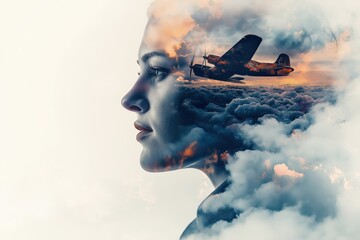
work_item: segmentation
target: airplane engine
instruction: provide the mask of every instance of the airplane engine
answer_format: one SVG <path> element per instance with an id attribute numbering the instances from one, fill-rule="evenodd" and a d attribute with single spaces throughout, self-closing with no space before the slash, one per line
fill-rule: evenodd
<path id="1" fill-rule="evenodd" d="M 208 63 L 213 64 L 217 63 L 219 58 L 221 57 L 215 55 L 209 54 L 206 58 Z"/>

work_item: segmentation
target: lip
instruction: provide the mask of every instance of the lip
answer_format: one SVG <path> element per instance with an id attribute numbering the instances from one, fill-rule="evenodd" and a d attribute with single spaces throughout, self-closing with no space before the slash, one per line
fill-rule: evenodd
<path id="1" fill-rule="evenodd" d="M 141 141 L 145 139 L 147 137 L 153 132 L 152 128 L 143 123 L 136 121 L 135 123 L 134 121 L 134 126 L 136 129 L 140 131 L 136 136 L 136 140 L 140 142 Z"/>

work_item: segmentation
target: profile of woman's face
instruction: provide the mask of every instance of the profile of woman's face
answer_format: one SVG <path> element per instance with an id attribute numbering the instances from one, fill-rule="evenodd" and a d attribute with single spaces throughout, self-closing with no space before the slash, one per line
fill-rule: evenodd
<path id="1" fill-rule="evenodd" d="M 183 74 L 183 69 L 179 68 L 176 58 L 169 55 L 164 47 L 160 45 L 158 39 L 154 39 L 154 31 L 156 31 L 151 24 L 148 24 L 139 50 L 138 61 L 140 68 L 139 76 L 131 90 L 123 97 L 122 104 L 125 108 L 137 114 L 137 119 L 134 124 L 135 128 L 139 130 L 136 139 L 142 144 L 143 148 L 140 161 L 143 168 L 149 171 L 159 171 L 175 169 L 183 166 L 188 163 L 184 161 L 194 156 L 194 152 L 196 139 L 196 135 L 188 134 L 192 129 L 181 120 L 185 118 L 180 111 L 181 104 L 180 99 L 181 94 L 176 80 Z M 186 117 L 191 120 L 191 115 Z M 151 27 L 151 37 L 149 32 Z"/>

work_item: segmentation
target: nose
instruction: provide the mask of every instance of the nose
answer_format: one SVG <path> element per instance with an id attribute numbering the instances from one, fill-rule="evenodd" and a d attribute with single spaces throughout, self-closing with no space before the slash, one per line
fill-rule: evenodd
<path id="1" fill-rule="evenodd" d="M 139 113 L 143 113 L 147 112 L 150 108 L 150 105 L 147 96 L 148 87 L 144 84 L 140 82 L 137 82 L 133 87 L 122 99 L 121 103 L 123 107 L 130 111 L 131 111 Z"/>

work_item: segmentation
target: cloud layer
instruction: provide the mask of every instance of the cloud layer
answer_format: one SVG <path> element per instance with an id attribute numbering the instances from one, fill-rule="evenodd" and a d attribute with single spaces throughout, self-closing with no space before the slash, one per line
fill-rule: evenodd
<path id="1" fill-rule="evenodd" d="M 292 87 L 288 86 L 278 87 L 250 87 L 238 85 L 230 85 L 218 86 L 209 84 L 197 86 L 190 84 L 183 84 L 180 89 L 179 98 L 179 115 L 184 117 L 180 122 L 190 128 L 200 128 L 204 131 L 203 139 L 197 140 L 206 146 L 212 146 L 220 152 L 227 151 L 234 154 L 236 150 L 255 149 L 262 148 L 257 142 L 253 141 L 253 137 L 246 136 L 244 132 L 238 128 L 248 125 L 250 126 L 260 124 L 269 119 L 274 119 L 277 121 L 288 124 L 288 128 L 285 133 L 290 134 L 297 129 L 303 130 L 312 124 L 312 117 L 306 115 L 314 105 L 323 102 L 335 103 L 335 96 L 333 90 L 329 87 Z"/>
<path id="2" fill-rule="evenodd" d="M 207 232 L 190 239 L 231 239 L 235 236 L 245 238 L 262 239 L 355 239 L 358 234 L 358 228 L 354 222 L 358 222 L 360 208 L 356 201 L 360 197 L 359 184 L 359 166 L 358 155 L 359 151 L 356 141 L 356 137 L 359 132 L 358 121 L 360 116 L 360 112 L 352 108 L 353 104 L 360 103 L 357 94 L 360 90 L 360 83 L 352 82 L 347 90 L 335 105 L 321 104 L 314 108 L 308 115 L 312 116 L 312 124 L 304 130 L 298 130 L 291 134 L 287 134 L 290 124 L 282 123 L 272 119 L 268 119 L 259 124 L 254 125 L 246 124 L 239 127 L 239 131 L 248 137 L 254 140 L 261 150 L 238 151 L 230 161 L 229 168 L 232 174 L 233 183 L 225 193 L 220 194 L 216 202 L 209 202 L 206 207 L 207 211 L 214 211 L 224 205 L 229 206 L 242 212 L 238 218 L 231 223 L 221 221 L 216 224 Z"/>

